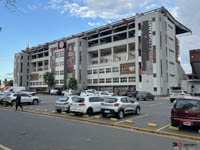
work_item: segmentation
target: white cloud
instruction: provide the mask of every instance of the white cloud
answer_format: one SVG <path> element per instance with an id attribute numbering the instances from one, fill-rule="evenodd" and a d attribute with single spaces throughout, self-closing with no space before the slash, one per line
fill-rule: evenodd
<path id="1" fill-rule="evenodd" d="M 104 25 L 105 25 L 105 23 L 95 22 L 88 22 L 88 26 L 89 25 L 93 27 L 98 27 Z"/>

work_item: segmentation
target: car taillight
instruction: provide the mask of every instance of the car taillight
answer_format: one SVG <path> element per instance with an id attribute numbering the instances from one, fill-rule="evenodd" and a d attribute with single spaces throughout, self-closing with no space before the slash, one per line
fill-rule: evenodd
<path id="1" fill-rule="evenodd" d="M 69 104 L 69 102 L 65 102 L 64 104 L 67 105 L 65 104 Z"/>
<path id="2" fill-rule="evenodd" d="M 79 104 L 79 106 L 86 106 L 86 104 L 82 103 L 83 104 Z"/>
<path id="3" fill-rule="evenodd" d="M 115 104 L 113 105 L 117 107 L 121 104 L 117 103 Z"/>

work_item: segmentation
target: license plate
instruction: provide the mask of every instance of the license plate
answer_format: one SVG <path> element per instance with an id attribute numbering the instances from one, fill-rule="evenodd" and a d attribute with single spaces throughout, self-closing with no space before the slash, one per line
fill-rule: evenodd
<path id="1" fill-rule="evenodd" d="M 108 110 L 103 111 L 106 113 L 110 113 L 110 111 Z"/>
<path id="2" fill-rule="evenodd" d="M 193 124 L 190 122 L 183 122 L 183 125 L 187 126 L 191 126 Z"/>

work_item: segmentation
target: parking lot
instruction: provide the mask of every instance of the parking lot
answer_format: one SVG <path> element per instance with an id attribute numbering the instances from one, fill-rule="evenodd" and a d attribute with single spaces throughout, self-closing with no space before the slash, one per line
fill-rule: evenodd
<path id="1" fill-rule="evenodd" d="M 194 129 L 190 128 L 182 127 L 179 130 L 170 128 L 170 111 L 172 107 L 172 104 L 167 97 L 157 98 L 153 101 L 138 101 L 141 105 L 141 111 L 140 115 L 130 115 L 126 116 L 122 119 L 118 119 L 114 116 L 109 116 L 105 118 L 102 118 L 101 114 L 96 114 L 91 116 L 83 115 L 75 115 L 72 113 L 59 113 L 55 112 L 54 107 L 55 103 L 58 98 L 58 96 L 45 95 L 39 95 L 41 102 L 39 105 L 27 105 L 24 107 L 24 111 L 26 112 L 42 114 L 47 115 L 52 115 L 60 117 L 63 116 L 70 117 L 66 119 L 82 119 L 79 121 L 86 121 L 94 123 L 98 123 L 108 125 L 120 125 L 116 127 L 120 127 L 122 124 L 122 127 L 135 127 L 132 129 L 138 129 L 141 131 L 145 131 L 143 132 L 149 131 L 153 132 L 162 131 L 166 133 L 165 135 L 167 135 L 167 133 L 172 133 L 172 136 L 181 135 L 183 135 L 191 137 L 199 137 L 200 135 L 198 129 Z"/>

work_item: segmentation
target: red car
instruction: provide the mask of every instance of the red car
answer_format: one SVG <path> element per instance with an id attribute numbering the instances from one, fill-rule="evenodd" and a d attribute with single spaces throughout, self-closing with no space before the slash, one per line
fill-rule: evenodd
<path id="1" fill-rule="evenodd" d="M 189 126 L 196 127 L 200 128 L 200 97 L 187 97 L 183 98 L 180 98 L 176 99 L 176 100 L 173 107 L 171 111 L 171 125 L 174 126 Z"/>

